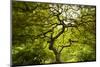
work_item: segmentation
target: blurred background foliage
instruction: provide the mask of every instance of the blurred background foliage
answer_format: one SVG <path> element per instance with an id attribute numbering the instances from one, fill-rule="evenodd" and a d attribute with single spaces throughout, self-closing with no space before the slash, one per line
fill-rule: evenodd
<path id="1" fill-rule="evenodd" d="M 65 23 L 66 24 L 74 22 L 77 26 L 78 27 L 72 27 L 66 28 L 62 35 L 57 38 L 54 44 L 54 46 L 58 51 L 62 48 L 58 46 L 60 46 L 69 44 L 69 39 L 79 40 L 77 41 L 79 42 L 73 44 L 72 46 L 64 48 L 61 53 L 61 62 L 70 62 L 95 61 L 96 59 L 96 17 L 96 10 L 95 6 L 83 5 L 71 5 L 59 4 L 41 3 L 29 2 L 25 2 L 13 1 L 12 4 L 12 64 L 15 65 L 20 65 L 39 64 L 46 64 L 55 62 L 55 56 L 53 52 L 54 51 L 49 50 L 49 43 L 48 43 L 50 35 L 53 32 L 50 32 L 48 30 L 52 29 L 54 26 L 54 35 L 52 36 L 56 36 L 57 33 L 62 30 L 62 25 L 56 26 L 57 23 L 60 23 L 55 14 L 57 14 L 57 9 L 60 13 L 62 10 L 62 14 L 60 16 L 59 14 L 61 20 L 62 19 Z M 44 37 L 42 34 L 48 31 L 46 34 Z"/>

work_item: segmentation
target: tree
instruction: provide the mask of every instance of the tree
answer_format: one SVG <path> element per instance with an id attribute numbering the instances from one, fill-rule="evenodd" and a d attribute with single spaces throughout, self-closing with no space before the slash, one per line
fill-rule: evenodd
<path id="1" fill-rule="evenodd" d="M 44 3 L 40 3 L 30 2 L 29 3 L 23 2 L 17 2 L 13 1 L 12 5 L 13 5 L 12 11 L 13 9 L 12 20 L 12 42 L 13 43 L 12 48 L 13 60 L 15 65 L 20 64 L 20 65 L 31 64 L 37 64 L 54 63 L 58 63 L 67 62 L 62 59 L 62 58 L 65 53 L 66 55 L 66 52 L 63 52 L 70 48 L 71 50 L 72 53 L 73 49 L 79 50 L 77 48 L 77 46 L 80 48 L 86 48 L 87 51 L 90 51 L 90 54 L 87 53 L 82 50 L 80 50 L 81 53 L 79 54 L 78 55 L 78 51 L 76 51 L 78 56 L 74 55 L 79 59 L 75 61 L 82 61 L 95 60 L 95 34 L 96 36 L 95 29 L 95 24 L 96 20 L 95 15 L 95 8 L 94 6 L 76 5 L 55 4 Z M 23 57 L 23 60 L 19 63 L 18 63 L 22 58 L 21 58 L 17 60 L 15 59 L 19 57 Z M 90 59 L 86 57 L 85 56 L 86 54 L 89 58 L 91 55 L 91 58 Z M 86 43 L 86 47 L 82 46 Z M 88 45 L 90 50 L 87 49 Z M 84 56 L 81 54 L 82 53 L 84 53 Z M 24 58 L 28 57 L 27 58 L 27 59 Z M 17 51 L 16 49 L 17 47 Z M 80 45 L 77 45 L 78 44 Z M 94 51 L 91 51 L 92 50 Z M 28 54 L 30 55 L 27 55 Z M 20 56 L 21 55 L 23 56 Z"/>

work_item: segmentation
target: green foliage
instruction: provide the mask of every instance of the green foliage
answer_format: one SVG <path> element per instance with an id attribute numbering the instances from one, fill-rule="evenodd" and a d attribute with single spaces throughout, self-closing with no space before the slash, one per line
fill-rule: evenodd
<path id="1" fill-rule="evenodd" d="M 70 62 L 74 62 L 87 61 L 95 61 L 96 57 L 96 56 L 95 52 L 96 54 L 95 49 L 91 48 L 92 47 L 86 44 L 76 44 L 74 45 L 73 46 L 63 50 L 62 57 L 63 62 L 67 62 L 65 61 Z"/>
<path id="2" fill-rule="evenodd" d="M 38 48 L 32 48 L 34 49 L 27 47 L 29 48 L 25 48 L 21 50 L 18 50 L 18 47 L 17 46 L 14 50 L 14 51 L 18 51 L 16 54 L 13 54 L 13 61 L 15 62 L 12 62 L 16 65 L 21 65 L 34 64 L 40 64 L 44 63 L 44 62 L 47 57 L 46 56 L 46 52 L 45 51 Z M 21 48 L 20 46 L 19 48 Z M 14 61 L 15 60 L 17 61 Z M 17 49 L 17 50 L 16 50 L 16 49 Z"/>
<path id="3" fill-rule="evenodd" d="M 13 1 L 12 4 L 12 59 L 13 65 L 18 65 L 37 64 L 44 64 L 51 63 L 55 62 L 56 54 L 55 56 L 54 51 L 49 49 L 52 38 L 55 38 L 53 46 L 56 50 L 58 52 L 63 48 L 61 47 L 66 46 L 68 47 L 64 47 L 60 54 L 61 63 L 62 62 L 70 62 L 89 61 L 95 61 L 96 59 L 96 21 L 95 14 L 96 16 L 95 10 L 96 10 L 94 6 L 90 6 L 72 5 L 54 4 L 45 3 L 25 2 Z M 72 42 L 72 44 L 70 43 L 70 39 L 77 42 Z M 62 31 L 63 29 L 64 26 L 64 31 Z M 60 33 L 61 31 L 61 35 Z"/>

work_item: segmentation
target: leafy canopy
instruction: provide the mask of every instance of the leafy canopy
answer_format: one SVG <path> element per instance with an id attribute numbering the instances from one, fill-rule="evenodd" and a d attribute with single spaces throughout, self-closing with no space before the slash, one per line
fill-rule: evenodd
<path id="1" fill-rule="evenodd" d="M 49 49 L 50 46 L 49 46 L 51 38 L 51 34 L 53 39 L 55 40 L 53 46 L 58 52 L 61 52 L 61 61 L 64 62 L 69 62 L 86 61 L 90 61 L 95 60 L 96 56 L 95 48 L 96 44 L 95 45 L 96 35 L 95 37 L 96 33 L 95 31 L 96 27 L 95 8 L 94 6 L 76 5 L 55 4 L 47 3 L 23 2 L 13 1 L 12 4 L 12 55 L 13 59 L 12 60 L 14 65 L 19 65 L 36 64 L 40 64 L 53 63 L 55 60 L 55 56 L 52 50 Z M 70 44 L 70 40 L 78 41 L 74 43 L 69 47 L 65 47 L 63 46 L 67 46 Z"/>

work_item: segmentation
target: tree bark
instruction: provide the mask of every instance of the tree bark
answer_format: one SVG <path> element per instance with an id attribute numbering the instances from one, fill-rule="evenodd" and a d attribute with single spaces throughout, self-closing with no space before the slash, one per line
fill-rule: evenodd
<path id="1" fill-rule="evenodd" d="M 49 49 L 52 50 L 55 56 L 55 63 L 60 63 L 61 62 L 60 59 L 60 53 L 56 50 L 57 49 L 53 47 L 54 41 L 53 40 L 50 42 Z"/>
<path id="2" fill-rule="evenodd" d="M 60 56 L 60 54 L 58 53 L 55 55 L 56 59 L 55 63 L 61 63 Z"/>

